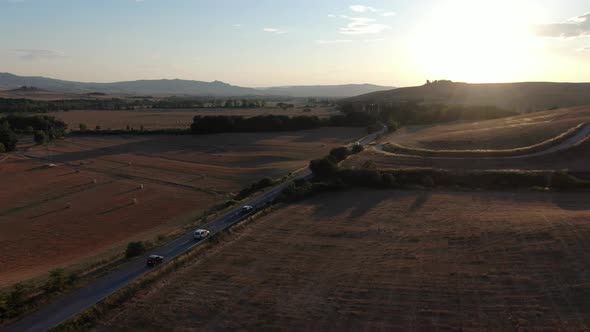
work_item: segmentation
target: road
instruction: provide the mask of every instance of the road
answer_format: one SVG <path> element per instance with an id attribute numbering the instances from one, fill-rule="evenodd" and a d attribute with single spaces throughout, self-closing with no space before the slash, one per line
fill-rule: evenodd
<path id="1" fill-rule="evenodd" d="M 497 157 L 447 157 L 449 156 L 441 157 L 437 157 L 433 156 L 429 157 L 424 157 L 431 159 L 463 159 L 467 160 L 472 159 L 514 159 L 527 158 L 541 156 L 556 152 L 567 149 L 575 145 L 583 140 L 590 135 L 590 123 L 580 129 L 575 135 L 564 141 L 555 146 L 549 148 L 543 151 L 527 154 L 513 156 Z M 374 148 L 387 154 L 394 154 L 384 150 L 384 144 L 377 144 Z M 415 156 L 409 154 L 406 156 Z"/>
<path id="2" fill-rule="evenodd" d="M 194 240 L 191 232 L 165 245 L 152 250 L 145 255 L 131 260 L 121 265 L 114 271 L 103 276 L 84 287 L 68 294 L 47 305 L 19 321 L 0 330 L 7 332 L 20 332 L 27 331 L 32 332 L 45 331 L 62 323 L 91 307 L 115 292 L 129 285 L 152 270 L 146 266 L 145 256 L 152 254 L 165 256 L 165 263 L 185 253 L 194 247 L 203 244 L 207 239 L 199 241 Z M 210 231 L 212 236 L 227 229 L 245 219 L 251 214 L 243 214 L 240 206 L 219 218 L 200 227 Z M 245 204 L 254 207 L 254 212 L 264 207 L 280 195 L 288 183 L 283 183 Z M 384 127 L 380 132 L 369 135 L 356 142 L 364 146 L 376 139 L 378 135 L 382 134 L 388 129 Z M 294 179 L 311 179 L 312 173 L 307 169 Z"/>

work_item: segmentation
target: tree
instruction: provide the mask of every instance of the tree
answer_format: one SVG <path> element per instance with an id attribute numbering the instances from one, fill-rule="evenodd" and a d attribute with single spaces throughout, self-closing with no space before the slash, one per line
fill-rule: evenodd
<path id="1" fill-rule="evenodd" d="M 138 256 L 144 253 L 146 249 L 144 243 L 140 241 L 138 242 L 129 242 L 125 254 L 126 258 L 130 258 Z"/>
<path id="2" fill-rule="evenodd" d="M 66 275 L 64 269 L 59 268 L 54 270 L 50 272 L 48 280 L 46 282 L 45 287 L 44 287 L 47 292 L 54 292 L 61 291 L 65 288 L 67 281 Z"/>
<path id="3" fill-rule="evenodd" d="M 349 154 L 349 152 L 348 148 L 344 147 L 338 147 L 340 148 L 335 148 L 330 151 L 330 155 L 334 157 L 337 162 L 344 161 L 342 160 L 346 159 Z"/>
<path id="4" fill-rule="evenodd" d="M 312 172 L 316 176 L 320 178 L 332 177 L 337 171 L 337 166 L 333 160 L 329 158 L 324 158 L 311 161 L 309 167 Z"/>
<path id="5" fill-rule="evenodd" d="M 80 131 L 86 131 L 88 128 L 86 124 L 82 123 L 80 123 L 79 126 Z"/>
<path id="6" fill-rule="evenodd" d="M 34 134 L 34 140 L 38 146 L 39 145 L 46 144 L 48 140 L 47 134 L 44 131 L 40 130 L 36 130 Z"/>
<path id="7" fill-rule="evenodd" d="M 14 151 L 16 149 L 16 145 L 18 141 L 18 139 L 15 133 L 10 128 L 7 123 L 6 123 L 1 126 L 0 127 L 0 143 L 2 143 L 6 152 Z"/>

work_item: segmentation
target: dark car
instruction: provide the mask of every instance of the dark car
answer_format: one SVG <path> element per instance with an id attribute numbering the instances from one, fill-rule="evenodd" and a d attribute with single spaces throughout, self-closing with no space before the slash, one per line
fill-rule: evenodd
<path id="1" fill-rule="evenodd" d="M 146 266 L 152 267 L 156 266 L 162 263 L 164 259 L 164 257 L 163 256 L 155 255 L 152 255 L 148 256 L 146 264 L 148 265 Z"/>

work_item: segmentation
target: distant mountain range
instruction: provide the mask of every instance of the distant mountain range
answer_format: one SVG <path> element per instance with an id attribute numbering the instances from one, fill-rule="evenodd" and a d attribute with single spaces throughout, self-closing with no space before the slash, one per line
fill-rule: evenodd
<path id="1" fill-rule="evenodd" d="M 464 105 L 491 105 L 506 109 L 516 110 L 520 112 L 544 110 L 554 107 L 567 107 L 585 105 L 590 105 L 590 83 L 566 83 L 534 82 L 483 84 L 460 83 L 448 81 L 438 81 L 421 86 L 400 88 L 393 90 L 374 92 L 342 100 L 341 103 L 365 104 L 385 104 L 403 101 L 415 101 L 419 102 Z"/>
<path id="2" fill-rule="evenodd" d="M 394 89 L 392 87 L 365 84 L 304 86 L 275 87 L 267 88 L 251 88 L 235 86 L 219 81 L 209 82 L 173 79 L 151 80 L 143 80 L 108 83 L 90 83 L 60 80 L 42 77 L 27 77 L 6 73 L 0 73 L 0 90 L 11 90 L 26 86 L 56 92 L 79 94 L 84 94 L 96 92 L 114 95 L 150 95 L 157 96 L 168 95 L 187 96 L 223 96 L 228 97 L 261 96 L 308 97 L 320 97 L 341 98 L 354 96 L 373 92 Z"/>

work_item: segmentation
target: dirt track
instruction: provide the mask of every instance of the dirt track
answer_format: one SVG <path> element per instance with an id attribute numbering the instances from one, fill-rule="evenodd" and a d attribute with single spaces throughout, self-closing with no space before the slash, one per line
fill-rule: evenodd
<path id="1" fill-rule="evenodd" d="M 245 229 L 238 238 L 217 247 L 190 266 L 176 273 L 128 302 L 99 325 L 98 331 L 149 330 L 167 330 L 173 323 L 176 330 L 291 330 L 470 331 L 495 330 L 562 331 L 581 331 L 590 328 L 590 256 L 588 252 L 590 233 L 590 194 L 405 192 L 389 191 L 361 191 L 322 196 L 278 210 Z"/>

